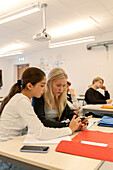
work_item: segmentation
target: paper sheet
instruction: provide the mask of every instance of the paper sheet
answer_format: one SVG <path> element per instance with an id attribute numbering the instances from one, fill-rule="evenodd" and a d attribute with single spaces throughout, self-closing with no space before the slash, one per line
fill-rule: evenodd
<path id="1" fill-rule="evenodd" d="M 92 145 L 105 147 L 109 144 L 100 143 L 88 141 L 80 141 L 80 143 Z"/>
<path id="2" fill-rule="evenodd" d="M 87 121 L 89 121 L 89 123 L 86 129 L 89 129 L 93 124 L 97 122 L 98 121 L 92 118 L 91 118 Z"/>
<path id="3" fill-rule="evenodd" d="M 27 134 L 25 139 L 23 143 L 26 144 L 58 144 L 60 141 L 65 140 L 71 141 L 71 138 L 68 136 L 66 136 L 54 139 L 48 140 L 40 140 L 36 139 L 34 134 L 33 134 L 31 130 L 28 130 L 28 134 Z"/>

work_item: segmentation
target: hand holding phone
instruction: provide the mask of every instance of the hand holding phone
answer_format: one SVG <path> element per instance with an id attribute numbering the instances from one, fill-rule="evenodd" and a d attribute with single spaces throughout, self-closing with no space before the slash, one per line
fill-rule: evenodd
<path id="1" fill-rule="evenodd" d="M 49 147 L 47 146 L 33 146 L 29 145 L 25 145 L 19 150 L 22 152 L 29 152 L 42 153 L 47 153 L 49 151 Z"/>
<path id="2" fill-rule="evenodd" d="M 91 116 L 93 115 L 86 117 L 82 117 L 81 120 L 82 123 L 88 122 L 88 119 L 93 117 Z"/>

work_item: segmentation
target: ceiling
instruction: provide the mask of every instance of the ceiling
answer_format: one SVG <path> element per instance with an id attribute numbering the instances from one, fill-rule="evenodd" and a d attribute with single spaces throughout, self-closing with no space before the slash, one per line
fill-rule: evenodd
<path id="1" fill-rule="evenodd" d="M 44 1 L 42 0 L 38 1 L 42 4 L 43 3 L 47 3 L 46 14 L 46 32 L 50 34 L 52 38 L 52 42 L 57 42 L 84 37 L 98 35 L 103 34 L 107 32 L 113 31 L 113 1 L 111 0 L 46 0 Z M 26 44 L 24 54 L 27 55 L 43 49 L 48 48 L 48 42 L 40 42 L 36 41 L 32 38 L 35 33 L 39 33 L 42 31 L 43 27 L 42 14 L 42 10 L 40 11 L 23 17 L 0 25 L 0 47 L 2 48 L 15 42 L 22 42 Z M 38 2 L 35 0 L 0 0 L 0 16 L 1 16 L 32 4 Z M 59 29 L 61 29 L 59 33 L 55 32 Z M 71 28 L 73 28 L 72 32 Z"/>

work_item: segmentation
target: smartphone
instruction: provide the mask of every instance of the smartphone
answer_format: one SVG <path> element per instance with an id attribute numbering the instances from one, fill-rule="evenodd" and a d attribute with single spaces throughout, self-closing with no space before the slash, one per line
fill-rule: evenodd
<path id="1" fill-rule="evenodd" d="M 82 117 L 81 120 L 82 123 L 86 118 L 87 117 Z"/>
<path id="2" fill-rule="evenodd" d="M 92 118 L 92 115 L 87 117 L 82 117 L 81 120 L 82 124 L 83 123 L 89 119 Z"/>
<path id="3" fill-rule="evenodd" d="M 47 146 L 33 146 L 29 145 L 25 145 L 19 150 L 22 152 L 29 152 L 42 153 L 47 153 L 49 151 L 49 147 Z"/>

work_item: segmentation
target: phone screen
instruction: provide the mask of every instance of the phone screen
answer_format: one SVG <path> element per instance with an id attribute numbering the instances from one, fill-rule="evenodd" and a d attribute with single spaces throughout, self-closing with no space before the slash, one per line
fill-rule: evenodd
<path id="1" fill-rule="evenodd" d="M 22 152 L 32 152 L 43 153 L 47 153 L 49 149 L 49 147 L 47 146 L 30 146 L 26 145 L 24 146 L 19 150 Z"/>

